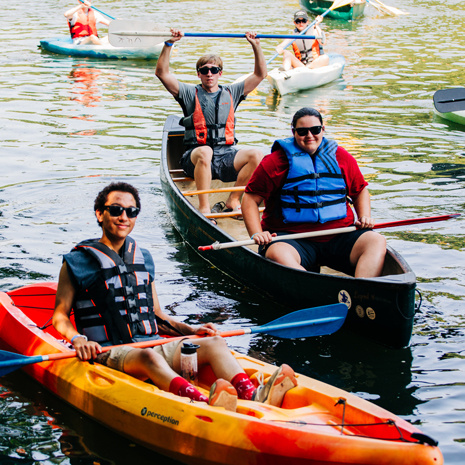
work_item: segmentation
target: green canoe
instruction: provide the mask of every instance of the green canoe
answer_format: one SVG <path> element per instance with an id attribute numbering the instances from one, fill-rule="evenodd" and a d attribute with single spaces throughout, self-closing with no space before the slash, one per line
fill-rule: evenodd
<path id="1" fill-rule="evenodd" d="M 347 21 L 353 20 L 363 15 L 366 4 L 366 0 L 354 0 L 352 3 L 335 9 L 326 14 L 328 18 L 339 19 Z M 302 7 L 308 11 L 315 15 L 320 15 L 326 12 L 331 7 L 334 2 L 325 0 L 299 0 Z"/>
<path id="2" fill-rule="evenodd" d="M 243 222 L 233 218 L 234 213 L 217 213 L 212 216 L 218 221 L 216 226 L 205 215 L 199 214 L 197 196 L 192 194 L 196 189 L 193 179 L 185 177 L 180 166 L 180 158 L 185 149 L 183 143 L 183 128 L 178 125 L 180 117 L 172 115 L 166 121 L 163 135 L 160 177 L 163 191 L 172 222 L 184 240 L 206 260 L 231 277 L 269 298 L 277 312 L 285 313 L 293 310 L 342 302 L 348 306 L 349 310 L 344 327 L 389 347 L 398 348 L 408 346 L 412 333 L 415 310 L 415 297 L 416 277 L 404 259 L 389 247 L 381 277 L 369 279 L 358 279 L 323 267 L 319 273 L 303 271 L 287 267 L 268 260 L 258 254 L 256 246 L 230 248 L 216 251 L 198 252 L 198 247 L 208 245 L 216 241 L 225 242 L 249 239 Z M 212 189 L 224 189 L 210 194 L 211 204 L 226 200 L 233 184 L 213 180 Z"/>

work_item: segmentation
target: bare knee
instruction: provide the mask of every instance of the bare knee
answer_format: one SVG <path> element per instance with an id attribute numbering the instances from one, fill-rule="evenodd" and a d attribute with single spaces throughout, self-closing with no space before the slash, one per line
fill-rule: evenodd
<path id="1" fill-rule="evenodd" d="M 149 348 L 150 349 L 141 349 L 138 355 L 138 360 L 141 365 L 142 366 L 157 370 L 161 369 L 165 367 L 167 363 L 163 356 L 157 353 L 153 350 Z"/>
<path id="2" fill-rule="evenodd" d="M 208 146 L 203 146 L 195 149 L 191 154 L 191 160 L 196 167 L 198 164 L 210 167 L 213 156 L 213 150 Z"/>

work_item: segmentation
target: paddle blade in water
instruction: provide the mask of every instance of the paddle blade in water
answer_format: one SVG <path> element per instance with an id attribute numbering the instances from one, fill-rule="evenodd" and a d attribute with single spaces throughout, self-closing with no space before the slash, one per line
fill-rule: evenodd
<path id="1" fill-rule="evenodd" d="M 39 362 L 44 361 L 44 356 L 26 356 L 6 351 L 0 351 L 0 377 L 5 375 L 18 369 L 25 365 Z"/>
<path id="2" fill-rule="evenodd" d="M 465 110 L 465 87 L 458 87 L 460 88 L 445 89 L 436 91 L 433 97 L 434 105 L 437 111 L 441 113 L 445 113 L 457 111 L 461 111 Z"/>
<path id="3" fill-rule="evenodd" d="M 301 338 L 312 337 L 331 334 L 340 329 L 344 322 L 347 315 L 348 309 L 345 304 L 339 303 L 319 307 L 309 308 L 293 312 L 260 327 L 252 328 L 252 333 L 264 333 L 283 338 Z"/>

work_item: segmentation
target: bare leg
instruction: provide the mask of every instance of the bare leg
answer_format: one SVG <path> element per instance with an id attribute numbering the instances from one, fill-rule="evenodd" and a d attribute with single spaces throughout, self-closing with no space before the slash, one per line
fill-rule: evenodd
<path id="1" fill-rule="evenodd" d="M 91 35 L 82 40 L 79 45 L 87 45 L 91 44 L 96 45 L 101 45 L 101 42 L 97 36 L 93 35 Z"/>
<path id="2" fill-rule="evenodd" d="M 168 391 L 172 380 L 180 375 L 173 371 L 163 357 L 152 350 L 148 349 L 134 349 L 128 353 L 124 361 L 124 371 L 128 374 L 140 379 L 151 379 L 154 384 L 163 390 Z"/>
<path id="3" fill-rule="evenodd" d="M 305 66 L 300 60 L 296 58 L 294 54 L 287 50 L 286 49 L 283 53 L 283 67 L 285 71 L 289 70 L 292 68 L 303 67 Z"/>
<path id="4" fill-rule="evenodd" d="M 283 265 L 298 269 L 305 270 L 305 269 L 301 264 L 301 259 L 299 254 L 295 248 L 291 245 L 284 242 L 277 242 L 270 245 L 267 250 L 265 257 Z"/>
<path id="5" fill-rule="evenodd" d="M 212 179 L 211 168 L 211 164 L 213 156 L 213 150 L 208 146 L 202 146 L 194 149 L 191 154 L 191 160 L 195 167 L 194 172 L 194 179 L 198 190 L 210 189 Z M 202 194 L 198 196 L 199 202 L 199 211 L 204 214 L 210 213 L 211 209 L 210 210 L 209 195 L 207 194 Z"/>
<path id="6" fill-rule="evenodd" d="M 199 366 L 209 364 L 212 368 L 216 378 L 222 378 L 230 381 L 239 373 L 244 373 L 244 371 L 231 352 L 223 338 L 216 336 L 193 341 L 200 346 L 197 352 Z M 173 366 L 175 371 L 180 371 L 180 361 L 181 343 L 178 347 L 173 360 Z"/>
<path id="7" fill-rule="evenodd" d="M 377 233 L 370 230 L 358 238 L 354 245 L 350 255 L 350 261 L 352 265 L 356 267 L 355 273 L 355 277 L 362 277 L 367 278 L 380 276 L 384 263 L 386 252 L 386 241 L 384 237 Z"/>
<path id="8" fill-rule="evenodd" d="M 329 64 L 329 56 L 327 55 L 321 55 L 309 64 L 308 65 L 307 64 L 308 68 L 313 69 L 321 67 L 326 66 Z"/>
<path id="9" fill-rule="evenodd" d="M 257 149 L 240 149 L 237 153 L 234 159 L 234 167 L 238 174 L 237 180 L 234 186 L 245 186 L 252 175 L 254 171 L 261 161 L 263 157 L 263 155 L 261 151 Z M 232 192 L 226 202 L 226 206 L 234 210 L 238 209 L 240 205 L 241 192 Z"/>

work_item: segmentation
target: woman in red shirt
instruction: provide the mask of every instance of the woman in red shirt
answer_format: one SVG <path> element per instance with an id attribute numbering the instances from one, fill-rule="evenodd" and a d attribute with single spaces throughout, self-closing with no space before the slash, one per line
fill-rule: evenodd
<path id="1" fill-rule="evenodd" d="M 293 137 L 275 142 L 272 153 L 264 158 L 255 171 L 246 187 L 242 203 L 242 212 L 248 232 L 255 242 L 261 246 L 259 252 L 266 257 L 286 266 L 318 272 L 320 266 L 324 265 L 358 277 L 379 277 L 383 267 L 386 250 L 385 238 L 372 230 L 375 221 L 371 218 L 370 196 L 363 177 L 356 161 L 346 150 L 324 137 L 324 125 L 320 113 L 312 108 L 302 108 L 293 116 L 292 127 Z M 358 230 L 349 233 L 298 240 L 271 241 L 273 236 L 286 234 L 346 227 L 356 225 Z M 265 202 L 265 209 L 260 222 L 258 206 Z M 291 162 L 293 168 L 290 176 Z"/>

